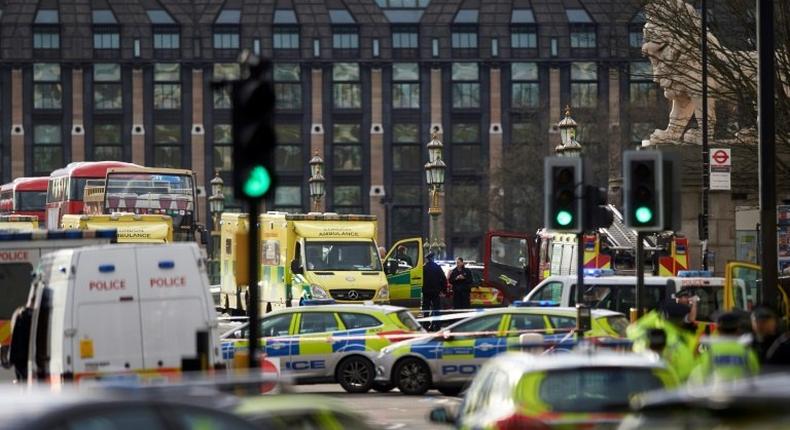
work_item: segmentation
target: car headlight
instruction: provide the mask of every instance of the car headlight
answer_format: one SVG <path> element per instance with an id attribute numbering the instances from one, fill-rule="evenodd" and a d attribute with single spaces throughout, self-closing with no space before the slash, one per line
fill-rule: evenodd
<path id="1" fill-rule="evenodd" d="M 378 290 L 375 296 L 375 299 L 380 299 L 384 300 L 389 299 L 389 289 L 388 284 L 385 284 Z"/>
<path id="2" fill-rule="evenodd" d="M 326 299 L 330 298 L 329 295 L 326 290 L 321 287 L 320 286 L 315 284 L 311 284 L 310 289 L 311 295 L 313 299 Z"/>

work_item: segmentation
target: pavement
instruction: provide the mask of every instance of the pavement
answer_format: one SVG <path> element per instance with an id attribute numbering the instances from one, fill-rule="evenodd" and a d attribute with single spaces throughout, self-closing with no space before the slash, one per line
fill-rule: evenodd
<path id="1" fill-rule="evenodd" d="M 306 393 L 323 395 L 334 398 L 342 402 L 346 407 L 367 417 L 370 423 L 376 427 L 386 430 L 409 429 L 428 429 L 432 430 L 439 429 L 450 430 L 449 426 L 430 423 L 428 417 L 431 410 L 438 406 L 446 405 L 451 406 L 460 404 L 462 398 L 444 396 L 435 391 L 430 391 L 422 396 L 407 396 L 402 394 L 396 389 L 388 393 L 379 393 L 372 390 L 365 394 L 347 394 L 338 384 L 320 384 L 318 385 L 303 385 L 292 387 L 292 391 L 296 393 Z"/>

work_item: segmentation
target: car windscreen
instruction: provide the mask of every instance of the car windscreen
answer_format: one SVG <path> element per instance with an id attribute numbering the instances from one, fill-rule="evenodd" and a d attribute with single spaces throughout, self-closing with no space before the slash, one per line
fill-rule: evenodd
<path id="1" fill-rule="evenodd" d="M 591 367 L 555 370 L 547 371 L 540 383 L 539 394 L 541 402 L 546 404 L 553 412 L 603 412 L 617 410 L 626 410 L 633 395 L 646 391 L 663 388 L 663 384 L 650 368 L 606 367 Z"/>
<path id="2" fill-rule="evenodd" d="M 25 305 L 32 280 L 32 273 L 33 269 L 31 264 L 26 262 L 24 263 L 0 264 L 0 319 L 9 319 L 17 307 Z"/>
<path id="3" fill-rule="evenodd" d="M 307 241 L 305 245 L 305 255 L 306 269 L 310 271 L 381 271 L 381 265 L 377 250 L 373 241 L 366 240 L 358 241 Z"/>
<path id="4" fill-rule="evenodd" d="M 584 285 L 583 302 L 592 308 L 602 309 L 606 309 L 626 314 L 628 314 L 631 308 L 635 306 L 635 285 L 603 284 L 596 284 Z M 655 309 L 664 301 L 666 294 L 666 284 L 657 285 L 645 284 L 645 307 L 648 309 Z M 571 287 L 570 306 L 575 306 L 576 288 L 575 284 Z"/>

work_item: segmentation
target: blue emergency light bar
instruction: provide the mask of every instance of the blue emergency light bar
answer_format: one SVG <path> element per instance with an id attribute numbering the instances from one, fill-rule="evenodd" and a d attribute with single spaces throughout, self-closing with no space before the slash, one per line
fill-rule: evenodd
<path id="1" fill-rule="evenodd" d="M 684 278 L 698 277 L 705 278 L 709 278 L 713 276 L 713 272 L 704 270 L 689 270 L 685 271 L 678 271 L 677 276 Z"/>
<path id="2" fill-rule="evenodd" d="M 531 300 L 529 301 L 513 301 L 510 307 L 559 307 L 559 302 L 548 300 Z"/>
<path id="3" fill-rule="evenodd" d="M 335 304 L 337 302 L 333 299 L 313 299 L 311 300 L 303 300 L 301 304 L 304 306 L 308 306 L 325 305 Z"/>
<path id="4" fill-rule="evenodd" d="M 0 230 L 0 241 L 21 241 L 44 240 L 58 240 L 104 238 L 109 239 L 114 242 L 117 241 L 117 229 L 85 230 L 71 229 L 69 230 L 30 230 L 26 231 L 14 230 Z"/>
<path id="5" fill-rule="evenodd" d="M 585 277 L 594 277 L 611 276 L 615 276 L 615 271 L 611 269 L 604 269 L 596 268 L 592 269 L 588 268 L 584 269 L 583 273 Z"/>

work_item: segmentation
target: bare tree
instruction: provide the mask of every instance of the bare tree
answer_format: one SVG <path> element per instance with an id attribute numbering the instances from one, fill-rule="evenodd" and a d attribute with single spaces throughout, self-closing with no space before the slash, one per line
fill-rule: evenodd
<path id="1" fill-rule="evenodd" d="M 717 133 L 731 134 L 737 130 L 748 130 L 752 135 L 757 125 L 757 94 L 758 90 L 757 73 L 758 69 L 757 56 L 756 12 L 754 0 L 708 0 L 709 7 L 708 20 L 709 40 L 708 44 L 709 96 L 716 103 L 710 105 L 720 114 L 717 119 L 727 123 L 718 125 Z M 699 11 L 691 5 L 698 3 L 684 0 L 649 0 L 646 4 L 647 27 L 652 26 L 663 31 L 651 31 L 645 40 L 652 39 L 661 48 L 662 70 L 653 77 L 664 86 L 669 82 L 679 85 L 693 97 L 701 96 L 701 17 Z M 790 160 L 790 45 L 790 1 L 776 1 L 775 5 L 776 83 L 776 123 L 777 151 L 781 162 Z"/>

